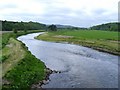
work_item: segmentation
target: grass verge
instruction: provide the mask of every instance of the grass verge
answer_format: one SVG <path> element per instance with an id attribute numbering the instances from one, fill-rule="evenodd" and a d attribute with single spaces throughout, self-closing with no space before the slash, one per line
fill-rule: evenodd
<path id="1" fill-rule="evenodd" d="M 2 65 L 3 68 L 2 75 L 3 80 L 2 87 L 3 90 L 6 89 L 30 89 L 32 84 L 36 83 L 44 79 L 45 79 L 46 75 L 46 68 L 45 64 L 41 61 L 39 60 L 29 52 L 27 48 L 24 44 L 17 40 L 16 41 L 16 37 L 19 35 L 22 35 L 25 33 L 18 33 L 18 35 L 16 36 L 9 35 L 11 36 L 9 38 L 6 36 L 3 37 L 7 37 L 9 39 L 6 44 L 2 49 L 2 57 L 8 57 L 4 59 L 4 63 L 3 61 L 0 65 Z M 7 33 L 3 34 L 5 35 L 9 33 Z M 10 33 L 8 34 L 13 34 L 14 33 Z"/>
<path id="2" fill-rule="evenodd" d="M 88 31 L 88 30 L 71 31 L 67 30 L 68 31 L 62 31 L 52 32 L 48 32 L 42 35 L 37 36 L 36 39 L 44 40 L 46 41 L 61 42 L 66 42 L 76 44 L 81 45 L 95 49 L 105 52 L 112 53 L 110 54 L 120 55 L 119 51 L 118 46 L 120 42 L 118 40 L 118 32 L 103 31 L 91 30 Z"/>

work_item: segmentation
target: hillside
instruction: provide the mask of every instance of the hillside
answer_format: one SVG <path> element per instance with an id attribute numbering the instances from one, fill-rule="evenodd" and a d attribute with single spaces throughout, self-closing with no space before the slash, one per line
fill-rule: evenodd
<path id="1" fill-rule="evenodd" d="M 57 28 L 60 29 L 85 29 L 86 30 L 88 28 L 81 27 L 77 27 L 69 25 L 64 25 L 56 24 Z"/>
<path id="2" fill-rule="evenodd" d="M 95 30 L 101 30 L 114 31 L 118 31 L 118 24 L 120 23 L 117 22 L 113 22 L 115 23 L 108 23 L 94 26 L 90 27 L 90 29 Z"/>

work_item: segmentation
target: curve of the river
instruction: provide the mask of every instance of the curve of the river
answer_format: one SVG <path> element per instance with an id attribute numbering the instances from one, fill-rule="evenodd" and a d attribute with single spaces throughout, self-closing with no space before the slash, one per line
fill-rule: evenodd
<path id="1" fill-rule="evenodd" d="M 35 33 L 31 34 L 25 35 L 18 37 L 18 40 L 22 41 L 28 47 L 29 51 L 39 59 L 43 61 L 47 67 L 53 70 L 61 71 L 61 73 L 57 73 L 53 74 L 50 75 L 50 80 L 48 84 L 41 86 L 44 88 L 118 88 L 118 56 L 112 55 L 110 54 L 97 51 L 90 48 L 85 47 L 71 44 L 67 44 L 50 42 L 43 41 L 34 39 L 34 37 L 38 36 L 40 34 L 44 34 L 42 33 Z"/>

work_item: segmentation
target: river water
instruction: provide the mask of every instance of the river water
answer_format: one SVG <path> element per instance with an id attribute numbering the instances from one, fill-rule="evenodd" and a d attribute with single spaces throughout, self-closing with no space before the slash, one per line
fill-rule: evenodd
<path id="1" fill-rule="evenodd" d="M 48 42 L 34 39 L 34 37 L 35 37 L 43 33 L 35 33 L 31 34 L 25 35 L 18 37 L 18 40 L 22 41 L 28 48 L 31 53 L 37 57 L 39 59 L 44 62 L 47 67 L 53 70 L 60 71 L 62 72 L 60 73 L 55 73 L 50 75 L 50 80 L 48 84 L 41 86 L 44 88 L 118 88 L 118 56 L 113 55 L 106 53 L 100 52 L 96 50 L 94 50 L 90 48 L 85 47 L 72 44 L 56 43 L 52 42 Z"/>

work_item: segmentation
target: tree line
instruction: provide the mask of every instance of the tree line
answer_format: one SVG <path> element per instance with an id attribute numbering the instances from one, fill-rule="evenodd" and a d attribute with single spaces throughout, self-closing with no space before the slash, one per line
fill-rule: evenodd
<path id="1" fill-rule="evenodd" d="M 33 21 L 27 22 L 21 22 L 23 21 L 19 22 L 8 21 L 4 20 L 6 21 L 2 21 L 2 31 L 6 31 L 19 30 L 41 30 L 39 29 L 45 30 L 46 29 L 46 25 L 44 24 L 43 24 L 36 22 L 31 22 Z"/>

